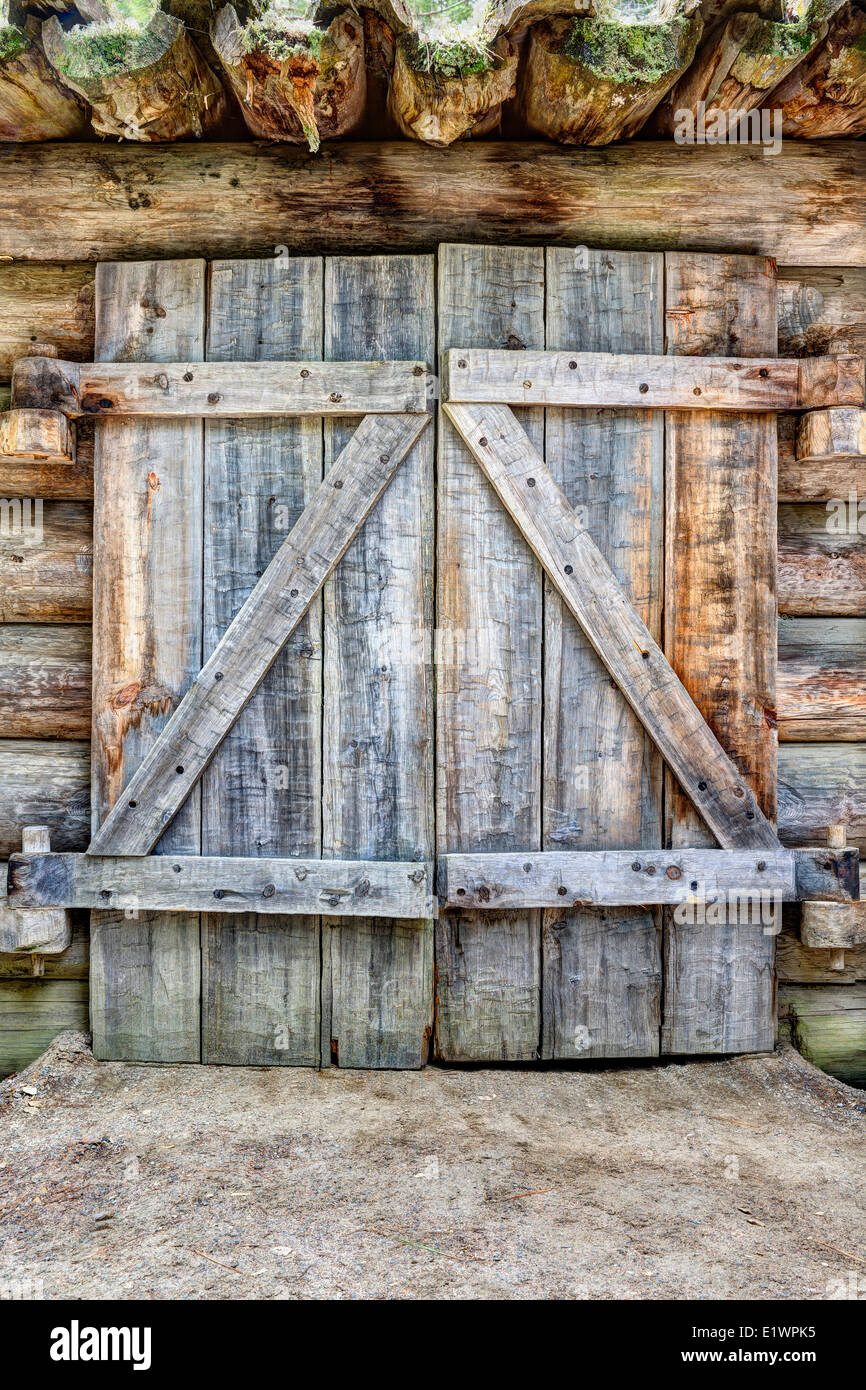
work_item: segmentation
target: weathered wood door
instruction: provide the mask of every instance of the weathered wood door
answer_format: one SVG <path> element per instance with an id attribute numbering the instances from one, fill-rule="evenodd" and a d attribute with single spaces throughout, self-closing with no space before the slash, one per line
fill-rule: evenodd
<path id="1" fill-rule="evenodd" d="M 442 412 L 411 451 L 156 848 L 156 854 L 422 861 L 456 851 L 644 850 L 715 842 L 665 769 L 658 752 L 449 419 Z M 369 1067 L 420 1067 L 434 1050 L 443 1061 L 521 1061 L 769 1049 L 773 1042 L 773 936 L 748 926 L 673 927 L 663 907 L 569 907 L 491 912 L 444 909 L 433 919 L 94 911 L 91 1018 L 100 1058 Z M 126 362 L 435 359 L 448 348 L 774 357 L 775 268 L 764 258 L 621 253 L 572 248 L 441 246 L 437 256 L 101 265 L 97 277 L 97 359 Z M 114 418 L 97 422 L 94 650 L 94 833 L 157 738 L 173 707 L 207 660 L 356 424 L 333 416 L 321 419 Z M 518 419 L 770 821 L 775 815 L 775 417 L 769 414 L 629 408 L 517 409 Z"/>

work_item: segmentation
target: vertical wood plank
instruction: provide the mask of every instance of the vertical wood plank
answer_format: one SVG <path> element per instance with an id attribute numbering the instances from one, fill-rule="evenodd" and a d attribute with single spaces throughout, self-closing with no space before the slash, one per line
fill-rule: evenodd
<path id="1" fill-rule="evenodd" d="M 202 658 L 202 421 L 118 420 L 100 421 L 95 431 L 94 565 L 93 825 L 96 829 L 161 731 L 174 705 L 200 669 Z M 198 916 L 145 913 L 130 917 L 108 911 L 91 914 L 91 1015 L 95 1055 L 101 1059 L 197 1062 L 200 1058 L 200 933 Z M 96 277 L 96 360 L 112 361 L 202 360 L 204 355 L 205 266 L 203 261 L 99 264 Z M 200 796 L 196 790 L 163 836 L 155 852 L 200 854 Z"/>
<path id="2" fill-rule="evenodd" d="M 545 581 L 543 848 L 550 850 L 635 849 L 662 845 L 662 765 L 653 745 L 552 585 Z M 543 919 L 543 1057 L 649 1056 L 658 1053 L 661 998 L 660 918 L 651 908 L 546 910 Z M 623 410 L 547 410 L 545 458 L 655 639 L 661 640 L 664 424 L 662 412 Z M 546 346 L 550 350 L 661 353 L 663 340 L 663 256 L 552 247 L 547 252 Z"/>
<path id="3" fill-rule="evenodd" d="M 326 586 L 324 612 L 323 857 L 423 860 L 431 856 L 433 843 L 432 574 L 433 528 L 433 431 L 428 429 L 403 464 Z M 419 1067 L 425 1064 L 432 1025 L 432 923 L 365 919 L 323 919 L 322 1056 L 346 1067 Z M 416 358 L 434 364 L 434 270 L 432 257 L 330 258 L 325 265 L 325 359 Z M 355 428 L 350 421 L 328 420 L 325 425 L 326 467 Z"/>
<path id="4" fill-rule="evenodd" d="M 718 738 L 755 791 L 768 819 L 776 817 L 775 623 L 777 451 L 776 419 L 772 415 L 666 412 L 666 510 L 665 652 Z M 774 1044 L 774 937 L 750 925 L 676 927 L 666 916 L 663 1051 L 667 1053 L 716 1053 L 771 1049 Z M 667 254 L 666 259 L 666 351 L 679 355 L 776 356 L 775 263 L 766 257 Z M 667 778 L 667 809 L 673 846 L 713 844 L 713 838 L 674 780 Z"/>
<path id="5" fill-rule="evenodd" d="M 440 413 L 438 456 L 437 675 L 437 852 L 537 849 L 541 841 L 542 582 L 539 565 L 451 425 Z M 522 1061 L 537 1058 L 540 1038 L 540 913 L 466 913 L 442 912 L 436 927 L 437 1055 L 448 1061 Z M 544 251 L 540 248 L 445 246 L 439 252 L 439 347 L 522 348 L 544 348 Z M 543 449 L 544 421 L 539 411 L 518 411 L 518 415 L 536 446 Z"/>
<path id="6" fill-rule="evenodd" d="M 321 601 L 317 599 L 237 721 L 202 779 L 203 854 L 251 857 L 319 856 L 321 852 Z M 323 428 L 319 419 L 208 420 L 205 427 L 204 656 L 207 660 L 321 480 Z M 320 930 L 318 917 L 276 917 L 252 914 L 205 914 L 202 923 L 202 1061 L 250 1065 L 319 1065 Z M 270 260 L 216 262 L 210 266 L 207 359 L 216 361 L 321 360 L 323 343 L 323 262 L 318 258 L 277 257 Z"/>

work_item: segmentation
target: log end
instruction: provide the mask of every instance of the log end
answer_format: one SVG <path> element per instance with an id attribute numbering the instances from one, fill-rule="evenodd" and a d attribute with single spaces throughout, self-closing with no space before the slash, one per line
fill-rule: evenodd
<path id="1" fill-rule="evenodd" d="M 19 408 L 0 413 L 0 458 L 25 461 L 37 460 L 54 462 L 63 466 L 75 461 L 75 445 L 74 430 L 65 414 L 60 411 L 48 409 Z"/>

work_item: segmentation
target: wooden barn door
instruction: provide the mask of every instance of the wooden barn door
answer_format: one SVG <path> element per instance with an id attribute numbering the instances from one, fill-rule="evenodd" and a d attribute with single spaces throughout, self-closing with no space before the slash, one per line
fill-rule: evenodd
<path id="1" fill-rule="evenodd" d="M 430 862 L 434 854 L 655 849 L 714 843 L 452 421 L 441 410 L 406 458 L 155 850 L 156 854 Z M 93 912 L 91 996 L 95 1054 L 102 1058 L 308 1066 L 421 1067 L 431 1052 L 444 1062 L 563 1060 L 759 1050 L 773 1046 L 773 937 L 748 926 L 675 927 L 664 908 L 568 906 L 559 909 L 440 911 L 438 920 L 254 913 Z M 436 361 L 437 349 L 547 351 L 764 357 L 775 355 L 775 269 L 765 259 L 546 248 L 444 246 L 433 256 L 100 265 L 97 276 L 97 359 L 141 363 L 207 361 Z M 342 417 L 199 418 L 132 416 L 97 421 L 95 517 L 93 820 L 97 831 L 357 426 Z M 516 418 L 770 821 L 775 817 L 775 416 L 630 408 L 516 408 Z"/>
<path id="2" fill-rule="evenodd" d="M 432 664 L 433 431 L 429 428 L 409 456 L 158 845 L 155 853 L 358 859 L 429 859 L 432 852 L 433 797 Z M 280 417 L 262 419 L 102 420 L 97 425 L 93 787 L 95 831 L 160 734 L 170 714 L 298 518 L 358 420 Z M 228 913 L 92 913 L 91 1016 L 97 1057 L 273 1065 L 422 1066 L 432 1030 L 433 923 Z M 433 257 L 277 258 L 271 260 L 100 265 L 97 276 L 97 359 L 128 362 L 435 359 Z"/>
<path id="3" fill-rule="evenodd" d="M 653 745 L 449 419 L 440 419 L 438 517 L 437 851 L 441 853 L 655 848 L 716 843 L 663 766 Z M 775 417 L 734 412 L 548 408 L 513 411 L 651 632 L 771 821 L 775 818 Z M 540 911 L 441 911 L 437 926 L 437 1055 L 449 1061 L 576 1059 L 758 1050 L 772 1047 L 774 1025 L 773 938 L 750 926 L 676 927 L 662 908 L 565 908 Z M 445 246 L 439 256 L 439 349 L 559 350 L 727 356 L 776 356 L 775 266 L 765 258 L 669 255 L 559 248 Z"/>

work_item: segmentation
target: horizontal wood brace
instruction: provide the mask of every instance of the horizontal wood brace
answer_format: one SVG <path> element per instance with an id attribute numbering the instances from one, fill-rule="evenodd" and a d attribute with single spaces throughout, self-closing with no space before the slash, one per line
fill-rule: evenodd
<path id="1" fill-rule="evenodd" d="M 175 856 L 124 857 L 52 853 L 11 855 L 7 874 L 10 907 L 64 906 L 86 909 L 110 909 L 131 913 L 139 911 L 200 912 L 381 917 L 423 920 L 435 915 L 433 863 L 401 862 Z"/>
<path id="2" fill-rule="evenodd" d="M 792 411 L 834 406 L 858 406 L 864 403 L 864 362 L 852 355 L 791 359 L 685 357 L 574 352 L 510 351 L 454 348 L 442 354 L 442 400 L 458 403 L 574 407 L 626 407 L 737 411 Z"/>
<path id="3" fill-rule="evenodd" d="M 102 856 L 80 853 L 22 853 L 9 857 L 8 898 L 10 908 L 109 908 L 121 911 L 242 912 L 429 919 L 437 914 L 434 881 L 438 875 L 438 902 L 444 907 L 498 910 L 583 905 L 623 906 L 719 900 L 796 901 L 806 898 L 849 903 L 859 895 L 859 855 L 857 849 L 818 849 L 741 851 L 700 849 L 441 855 L 437 862 L 413 862 L 172 856 Z"/>
<path id="4" fill-rule="evenodd" d="M 689 848 L 672 850 L 626 850 L 612 851 L 472 854 L 449 853 L 439 857 L 437 865 L 440 906 L 477 910 L 564 908 L 580 905 L 604 906 L 675 905 L 690 898 L 705 901 L 767 896 L 785 902 L 814 897 L 846 902 L 859 896 L 859 856 L 857 851 L 769 849 L 735 850 Z"/>
<path id="5" fill-rule="evenodd" d="M 299 361 L 131 363 L 77 363 L 54 358 L 29 356 L 15 361 L 12 378 L 12 407 L 60 411 L 68 417 L 105 418 L 115 416 L 206 417 L 325 416 L 428 412 L 432 392 L 428 365 L 419 361 L 330 362 Z"/>

